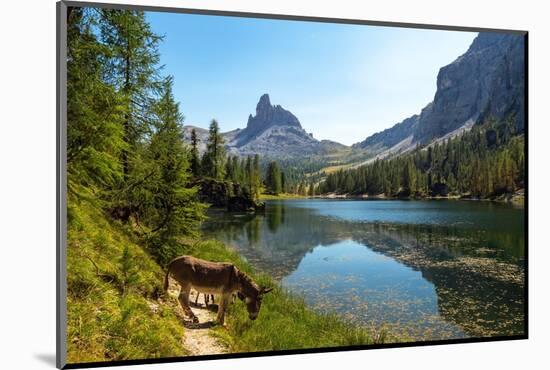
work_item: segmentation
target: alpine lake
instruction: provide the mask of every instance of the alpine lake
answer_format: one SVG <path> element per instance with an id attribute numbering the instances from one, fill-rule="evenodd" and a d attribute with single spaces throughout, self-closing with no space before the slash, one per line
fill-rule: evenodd
<path id="1" fill-rule="evenodd" d="M 344 320 L 379 331 L 385 331 L 405 340 L 418 341 L 520 335 L 524 334 L 525 242 L 524 207 L 484 201 L 441 200 L 365 200 L 294 199 L 266 201 L 266 211 L 258 214 L 230 213 L 219 210 L 209 210 L 209 220 L 202 225 L 204 237 L 217 239 L 233 247 L 257 270 L 270 275 L 289 291 L 304 298 L 310 307 L 318 311 L 335 313 Z"/>

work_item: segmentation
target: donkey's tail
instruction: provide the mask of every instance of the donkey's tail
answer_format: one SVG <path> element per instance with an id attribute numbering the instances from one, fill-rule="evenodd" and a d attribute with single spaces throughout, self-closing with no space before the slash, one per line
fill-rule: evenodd
<path id="1" fill-rule="evenodd" d="M 167 291 L 169 286 L 169 279 L 170 271 L 172 266 L 172 262 L 170 262 L 167 268 L 167 270 L 164 279 L 164 291 Z"/>
<path id="2" fill-rule="evenodd" d="M 165 275 L 164 280 L 164 291 L 167 291 L 169 286 L 169 275 L 170 271 L 168 270 Z"/>

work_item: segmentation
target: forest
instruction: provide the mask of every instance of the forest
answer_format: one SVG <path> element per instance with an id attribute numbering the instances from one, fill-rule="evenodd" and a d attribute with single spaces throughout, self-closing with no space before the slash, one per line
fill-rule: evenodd
<path id="1" fill-rule="evenodd" d="M 226 155 L 218 121 L 212 119 L 206 152 L 202 156 L 198 153 L 196 134 L 190 146 L 184 143 L 182 135 L 183 114 L 173 95 L 173 77 L 163 75 L 158 47 L 163 38 L 153 33 L 143 13 L 101 9 L 68 8 L 68 97 L 68 135 L 67 156 L 69 200 L 93 199 L 115 219 L 135 222 L 152 252 L 163 264 L 175 256 L 176 237 L 197 236 L 206 206 L 199 195 L 200 185 L 204 180 L 225 183 L 225 197 L 239 196 L 252 201 L 258 199 L 262 182 L 259 156 L 241 158 Z"/>
<path id="2" fill-rule="evenodd" d="M 502 122 L 490 119 L 473 127 L 471 131 L 454 138 L 422 148 L 418 147 L 411 153 L 384 160 L 376 160 L 371 164 L 347 171 L 342 170 L 328 175 L 314 192 L 324 194 L 332 192 L 354 194 L 384 194 L 388 197 L 418 197 L 455 195 L 482 198 L 492 198 L 505 194 L 513 193 L 525 186 L 524 170 L 525 166 L 524 135 L 515 128 L 514 120 L 511 118 Z"/>

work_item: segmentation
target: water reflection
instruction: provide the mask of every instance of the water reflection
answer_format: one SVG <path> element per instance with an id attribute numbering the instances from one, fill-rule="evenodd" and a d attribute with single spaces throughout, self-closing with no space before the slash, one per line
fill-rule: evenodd
<path id="1" fill-rule="evenodd" d="M 416 340 L 522 334 L 523 330 L 523 259 L 524 255 L 523 210 L 496 206 L 488 203 L 438 202 L 435 206 L 427 202 L 405 202 L 398 208 L 400 202 L 269 201 L 265 215 L 232 215 L 214 212 L 204 227 L 204 233 L 235 246 L 253 265 L 280 280 L 285 287 L 304 295 L 310 304 L 320 310 L 336 311 L 344 318 L 368 325 L 389 326 L 393 331 Z M 412 222 L 409 211 L 428 224 Z M 402 217 L 395 211 L 402 208 Z"/>

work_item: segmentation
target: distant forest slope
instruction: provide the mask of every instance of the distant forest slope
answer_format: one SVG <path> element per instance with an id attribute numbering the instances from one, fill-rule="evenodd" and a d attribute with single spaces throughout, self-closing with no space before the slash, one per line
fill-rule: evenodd
<path id="1" fill-rule="evenodd" d="M 329 193 L 366 194 L 376 195 L 383 194 L 387 197 L 418 197 L 455 195 L 482 198 L 496 198 L 525 188 L 525 142 L 523 132 L 519 131 L 513 119 L 501 121 L 491 120 L 482 125 L 477 125 L 469 132 L 449 140 L 419 148 L 410 153 L 384 160 L 379 160 L 356 169 L 346 171 L 342 170 L 328 175 L 325 181 L 320 184 L 316 192 L 323 194 Z"/>

